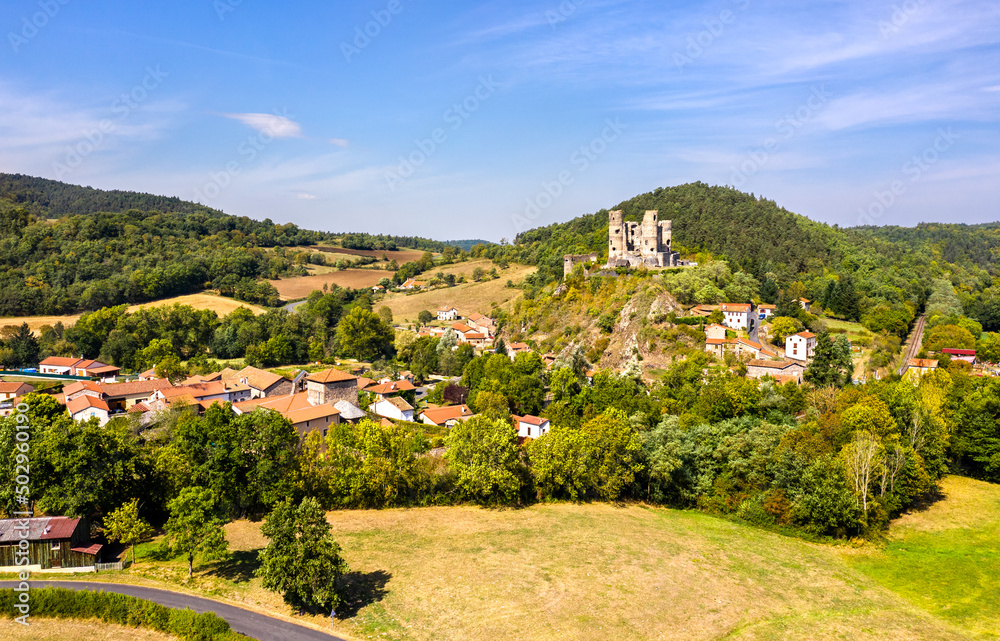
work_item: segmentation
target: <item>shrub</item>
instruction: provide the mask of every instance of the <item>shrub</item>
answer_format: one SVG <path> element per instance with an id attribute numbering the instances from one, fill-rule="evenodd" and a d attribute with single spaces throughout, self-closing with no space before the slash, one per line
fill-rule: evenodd
<path id="1" fill-rule="evenodd" d="M 173 634 L 187 641 L 234 641 L 243 637 L 231 631 L 228 623 L 213 613 L 196 613 L 191 610 L 177 610 L 145 600 L 118 593 L 82 591 L 48 587 L 31 589 L 31 614 L 43 618 L 99 619 L 105 622 L 134 627 L 140 627 Z M 19 595 L 12 589 L 0 590 L 0 609 L 11 613 Z"/>

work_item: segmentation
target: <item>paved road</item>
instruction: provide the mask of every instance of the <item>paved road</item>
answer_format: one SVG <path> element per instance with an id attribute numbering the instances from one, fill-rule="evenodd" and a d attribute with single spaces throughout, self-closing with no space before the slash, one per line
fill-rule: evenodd
<path id="1" fill-rule="evenodd" d="M 750 340 L 754 342 L 761 343 L 758 336 L 758 332 L 760 324 L 758 317 L 758 307 L 756 310 L 751 302 L 751 309 L 749 315 L 749 320 L 751 324 L 751 328 L 749 335 Z"/>
<path id="2" fill-rule="evenodd" d="M 295 302 L 289 303 L 284 306 L 284 309 L 290 312 L 294 312 L 296 308 L 306 303 L 307 299 Z"/>
<path id="3" fill-rule="evenodd" d="M 30 581 L 31 587 L 44 587 L 48 586 L 78 590 L 89 590 L 119 593 L 151 601 L 172 608 L 182 609 L 189 608 L 199 613 L 213 612 L 228 622 L 233 630 L 260 641 L 345 641 L 336 636 L 247 610 L 211 600 L 170 591 L 138 586 L 118 584 L 70 581 Z M 12 588 L 17 586 L 19 582 L 9 581 L 0 581 L 0 588 Z"/>
<path id="4" fill-rule="evenodd" d="M 926 320 L 926 316 L 921 316 L 918 320 L 908 340 L 909 346 L 905 353 L 904 358 L 898 372 L 899 375 L 903 375 L 907 368 L 910 360 L 916 357 L 916 354 L 920 351 Z"/>

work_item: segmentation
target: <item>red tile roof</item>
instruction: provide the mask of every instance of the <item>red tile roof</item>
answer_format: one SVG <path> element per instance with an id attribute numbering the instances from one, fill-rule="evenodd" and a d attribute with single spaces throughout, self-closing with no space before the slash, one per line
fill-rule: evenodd
<path id="1" fill-rule="evenodd" d="M 965 349 L 949 348 L 945 348 L 940 351 L 946 354 L 952 355 L 969 356 L 975 356 L 977 352 L 975 349 Z"/>
<path id="2" fill-rule="evenodd" d="M 351 374 L 332 368 L 321 372 L 316 373 L 308 376 L 306 380 L 321 383 L 344 382 L 346 381 L 357 380 L 357 377 Z"/>
<path id="3" fill-rule="evenodd" d="M 724 312 L 749 312 L 751 308 L 751 304 L 744 304 L 724 303 L 719 305 L 719 309 Z"/>
<path id="4" fill-rule="evenodd" d="M 32 541 L 60 539 L 70 539 L 80 522 L 79 518 L 59 517 L 41 517 L 28 519 L 28 540 Z M 0 543 L 10 543 L 20 541 L 24 533 L 21 519 L 2 519 L 0 523 Z"/>
<path id="5" fill-rule="evenodd" d="M 933 369 L 938 367 L 939 361 L 935 360 L 925 359 L 911 359 L 908 365 L 912 368 L 922 368 Z"/>
<path id="6" fill-rule="evenodd" d="M 392 381 L 368 387 L 363 390 L 367 392 L 380 395 L 384 395 L 407 391 L 411 391 L 417 389 L 408 381 L 402 380 L 400 381 Z"/>
<path id="7" fill-rule="evenodd" d="M 794 335 L 807 339 L 817 337 L 815 336 L 817 335 L 810 332 L 804 331 Z"/>
<path id="8" fill-rule="evenodd" d="M 71 416 L 91 408 L 95 408 L 110 412 L 110 408 L 104 400 L 88 395 L 84 395 L 68 401 L 66 405 Z"/>
<path id="9" fill-rule="evenodd" d="M 67 367 L 72 367 L 81 362 L 81 359 L 69 357 L 49 357 L 40 362 L 40 366 Z"/>
<path id="10" fill-rule="evenodd" d="M 454 420 L 467 419 L 473 416 L 471 409 L 466 405 L 450 406 L 423 410 L 422 417 L 426 418 L 436 425 L 444 425 L 447 421 Z"/>
<path id="11" fill-rule="evenodd" d="M 528 423 L 533 425 L 540 426 L 549 421 L 548 419 L 538 417 L 530 415 L 524 415 L 526 416 L 519 417 L 517 421 Z"/>

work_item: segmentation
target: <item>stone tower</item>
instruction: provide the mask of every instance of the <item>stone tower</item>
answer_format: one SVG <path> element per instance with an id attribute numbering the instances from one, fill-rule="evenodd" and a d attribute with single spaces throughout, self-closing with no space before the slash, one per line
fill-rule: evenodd
<path id="1" fill-rule="evenodd" d="M 649 267 L 667 267 L 676 266 L 679 255 L 672 251 L 672 220 L 660 221 L 657 210 L 646 211 L 641 223 L 623 221 L 623 211 L 609 211 L 609 250 L 608 267 L 616 267 L 645 265 Z"/>
<path id="2" fill-rule="evenodd" d="M 653 210 L 645 212 L 641 228 L 641 246 L 637 248 L 643 258 L 655 258 L 660 252 L 660 228 L 658 218 L 658 211 Z"/>
<path id="3" fill-rule="evenodd" d="M 623 258 L 628 250 L 626 243 L 626 231 L 623 222 L 623 216 L 622 211 L 611 211 L 609 214 L 609 262 L 615 260 Z"/>

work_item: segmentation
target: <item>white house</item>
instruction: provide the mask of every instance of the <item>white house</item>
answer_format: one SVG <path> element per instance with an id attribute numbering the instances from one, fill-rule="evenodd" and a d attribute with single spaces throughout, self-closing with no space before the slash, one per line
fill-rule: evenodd
<path id="1" fill-rule="evenodd" d="M 440 321 L 453 321 L 459 318 L 458 312 L 456 308 L 449 306 L 445 306 L 437 309 L 437 319 Z"/>
<path id="2" fill-rule="evenodd" d="M 384 398 L 373 405 L 371 409 L 378 415 L 392 420 L 413 421 L 414 408 L 404 399 L 400 397 Z"/>
<path id="3" fill-rule="evenodd" d="M 93 417 L 97 418 L 101 426 L 105 425 L 110 419 L 110 412 L 109 407 L 105 401 L 99 398 L 87 395 L 83 395 L 66 402 L 67 409 L 71 417 L 76 421 L 86 421 Z"/>
<path id="4" fill-rule="evenodd" d="M 519 437 L 533 438 L 537 438 L 549 432 L 550 428 L 550 421 L 547 419 L 529 415 L 521 417 L 513 416 L 517 424 Z"/>
<path id="5" fill-rule="evenodd" d="M 48 357 L 39 363 L 39 371 L 44 374 L 67 375 L 73 375 L 73 367 L 83 360 L 78 358 L 54 357 Z"/>
<path id="6" fill-rule="evenodd" d="M 752 308 L 751 304 L 724 303 L 719 305 L 719 310 L 724 314 L 724 324 L 733 329 L 749 329 L 749 319 Z"/>
<path id="7" fill-rule="evenodd" d="M 776 305 L 766 304 L 761 304 L 758 308 L 759 314 L 764 316 L 765 319 L 769 318 L 774 315 L 776 309 Z"/>
<path id="8" fill-rule="evenodd" d="M 809 332 L 801 332 L 786 338 L 785 357 L 797 360 L 807 360 L 813 357 L 817 341 L 816 335 Z"/>

